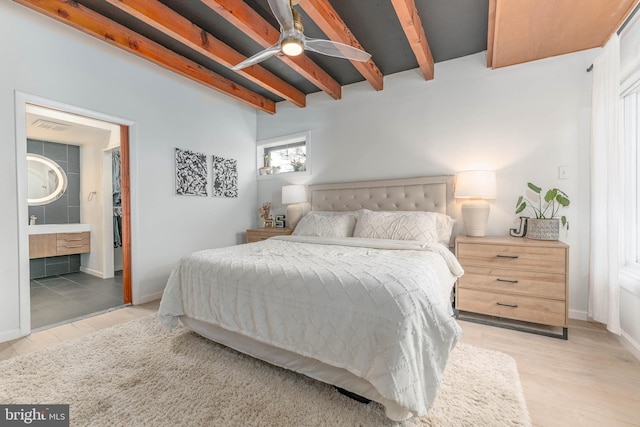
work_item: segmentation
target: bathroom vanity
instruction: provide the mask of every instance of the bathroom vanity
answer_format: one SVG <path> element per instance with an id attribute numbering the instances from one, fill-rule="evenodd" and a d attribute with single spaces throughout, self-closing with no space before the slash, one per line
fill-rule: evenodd
<path id="1" fill-rule="evenodd" d="M 90 252 L 90 228 L 89 224 L 51 224 L 47 225 L 29 225 L 29 259 L 75 254 L 86 253 Z"/>

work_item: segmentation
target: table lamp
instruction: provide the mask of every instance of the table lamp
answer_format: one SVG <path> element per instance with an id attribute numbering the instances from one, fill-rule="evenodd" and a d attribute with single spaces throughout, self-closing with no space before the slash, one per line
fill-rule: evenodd
<path id="1" fill-rule="evenodd" d="M 293 230 L 299 221 L 306 212 L 307 199 L 306 194 L 306 189 L 304 185 L 287 185 L 282 187 L 282 204 L 287 205 L 286 212 L 286 216 L 287 226 Z"/>
<path id="2" fill-rule="evenodd" d="M 471 170 L 457 173 L 454 197 L 458 199 L 466 199 L 461 208 L 465 228 L 467 236 L 485 236 L 490 209 L 489 205 L 486 200 L 496 198 L 496 176 L 494 171 L 482 170 Z"/>

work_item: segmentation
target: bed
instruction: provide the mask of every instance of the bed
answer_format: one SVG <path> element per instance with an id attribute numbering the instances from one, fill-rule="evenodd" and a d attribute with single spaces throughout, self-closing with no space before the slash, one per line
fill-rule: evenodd
<path id="1" fill-rule="evenodd" d="M 181 259 L 169 278 L 159 309 L 160 320 L 169 327 L 177 325 L 178 319 L 188 328 L 212 340 L 278 366 L 295 371 L 382 404 L 388 417 L 397 421 L 426 414 L 433 403 L 449 355 L 458 340 L 461 331 L 453 316 L 450 297 L 454 282 L 462 273 L 462 269 L 448 247 L 452 237 L 453 220 L 447 215 L 452 205 L 452 176 L 439 176 L 408 179 L 358 182 L 309 186 L 312 211 L 301 220 L 292 236 L 279 236 L 260 242 L 197 252 Z"/>

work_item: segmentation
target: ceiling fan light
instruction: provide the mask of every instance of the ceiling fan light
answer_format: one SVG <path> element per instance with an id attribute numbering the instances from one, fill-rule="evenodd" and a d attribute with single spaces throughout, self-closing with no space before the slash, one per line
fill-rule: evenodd
<path id="1" fill-rule="evenodd" d="M 281 44 L 281 50 L 285 55 L 290 56 L 296 56 L 300 55 L 303 51 L 304 47 L 300 40 L 292 37 L 284 39 Z"/>

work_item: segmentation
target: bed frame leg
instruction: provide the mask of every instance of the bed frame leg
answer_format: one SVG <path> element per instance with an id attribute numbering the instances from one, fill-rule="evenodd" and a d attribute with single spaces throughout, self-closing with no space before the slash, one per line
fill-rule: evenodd
<path id="1" fill-rule="evenodd" d="M 364 404 L 367 404 L 371 402 L 371 400 L 351 392 L 339 387 L 335 386 L 338 392 L 352 399 Z"/>

